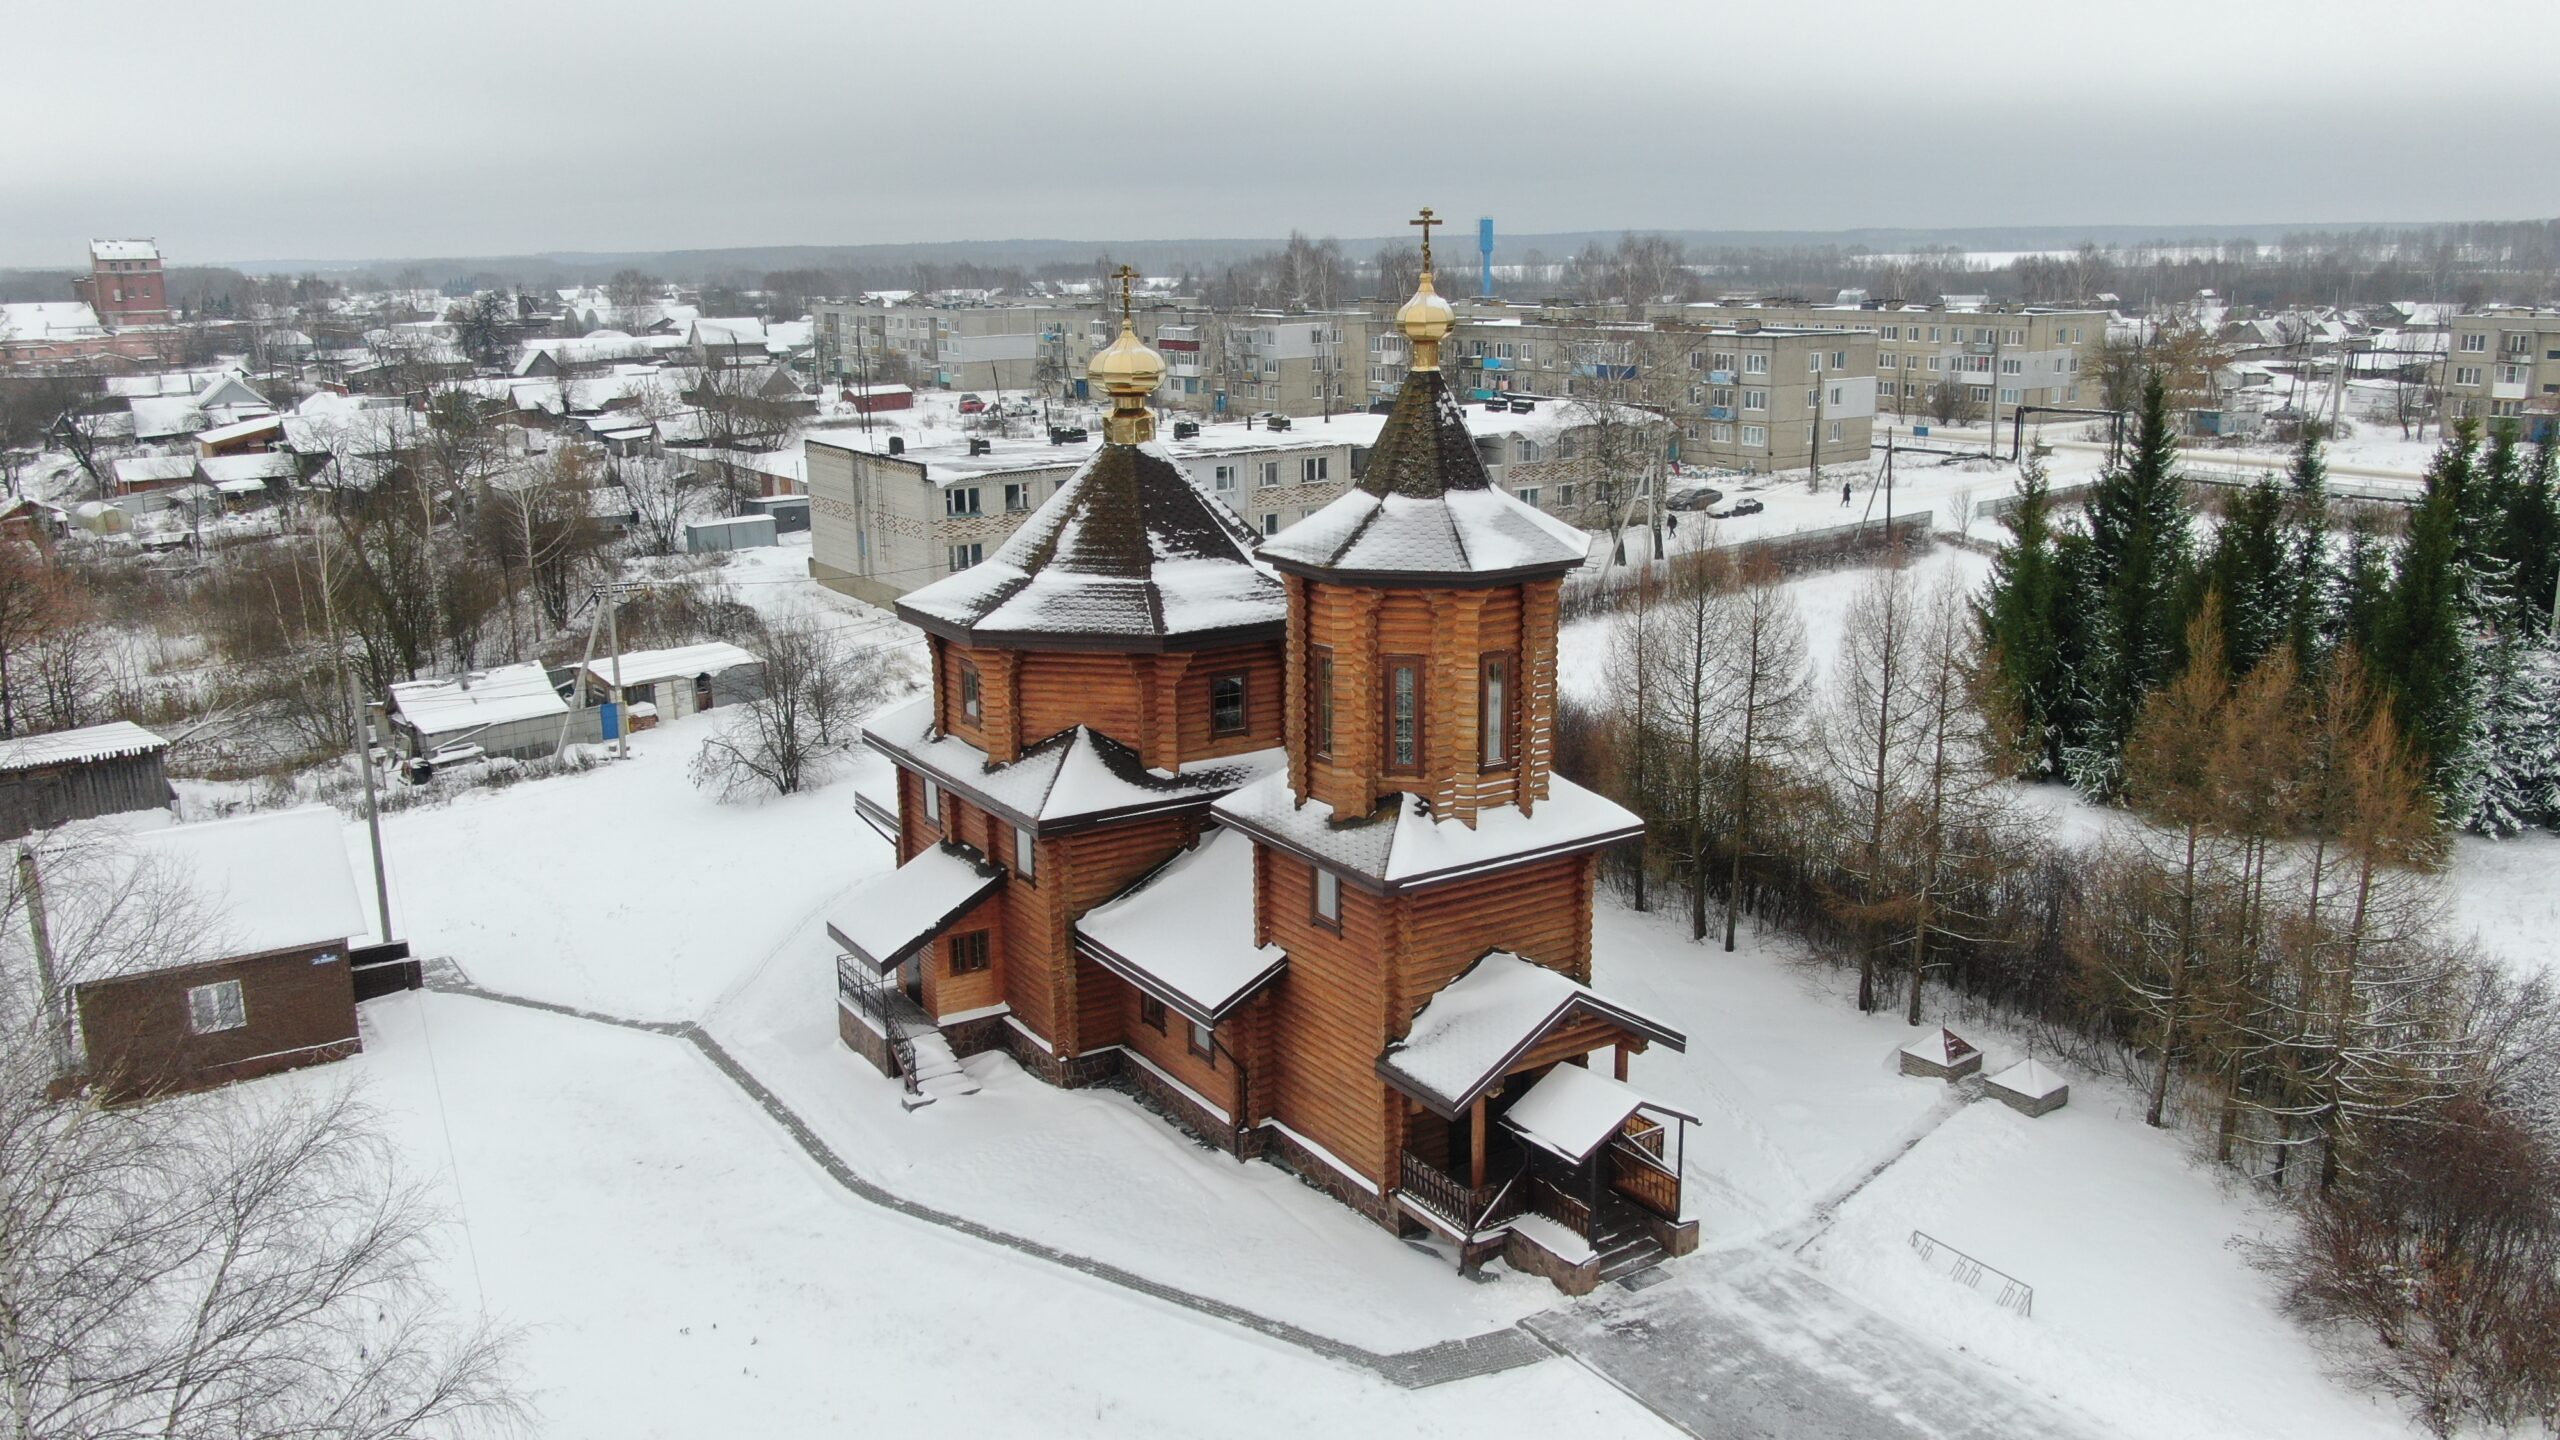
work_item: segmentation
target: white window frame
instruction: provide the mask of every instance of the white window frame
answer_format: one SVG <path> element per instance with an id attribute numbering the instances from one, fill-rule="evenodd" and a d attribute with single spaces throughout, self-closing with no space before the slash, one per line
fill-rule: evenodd
<path id="1" fill-rule="evenodd" d="M 1341 920 L 1341 883 L 1338 874 L 1322 867 L 1315 867 L 1313 902 L 1314 914 L 1317 919 L 1339 930 Z"/>
<path id="2" fill-rule="evenodd" d="M 1014 871 L 1017 876 L 1026 881 L 1037 881 L 1036 845 L 1036 835 L 1031 829 L 1018 825 L 1014 827 Z"/>
<path id="3" fill-rule="evenodd" d="M 1746 425 L 1741 428 L 1741 444 L 1746 447 L 1765 447 L 1767 443 L 1767 427 L 1759 425 Z"/>
<path id="4" fill-rule="evenodd" d="M 194 987 L 187 990 L 188 1028 L 192 1034 L 209 1034 L 245 1028 L 248 1022 L 242 985 L 238 979 L 228 979 Z"/>

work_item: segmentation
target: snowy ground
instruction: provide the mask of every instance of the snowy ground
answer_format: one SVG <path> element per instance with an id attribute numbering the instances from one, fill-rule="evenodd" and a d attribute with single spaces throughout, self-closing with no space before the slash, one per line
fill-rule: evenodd
<path id="1" fill-rule="evenodd" d="M 1216 1434 L 1388 1433 L 1464 1437 L 1511 1433 L 1668 1434 L 1626 1398 L 1579 1367 L 1553 1363 L 1414 1392 L 1213 1321 L 876 1209 L 841 1192 L 689 1045 L 661 1036 L 430 993 L 369 1004 L 362 1057 L 275 1083 L 328 1087 L 356 1081 L 414 1173 L 431 1178 L 460 1216 L 439 1277 L 458 1299 L 525 1328 L 524 1364 L 540 1408 L 539 1432 L 564 1435 L 813 1437 L 910 1429 L 956 1434 L 1168 1434 L 1209 1425 Z"/>

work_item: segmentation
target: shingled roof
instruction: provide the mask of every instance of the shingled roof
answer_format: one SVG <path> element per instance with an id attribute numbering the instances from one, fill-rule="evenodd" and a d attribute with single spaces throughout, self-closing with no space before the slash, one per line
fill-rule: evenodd
<path id="1" fill-rule="evenodd" d="M 1286 597 L 1280 581 L 1257 561 L 1255 533 L 1199 487 L 1182 465 L 1156 445 L 1113 445 L 1100 449 L 985 562 L 906 594 L 897 608 L 912 624 L 960 643 L 1021 648 L 1182 649 L 1279 637 L 1285 627 Z"/>
<path id="2" fill-rule="evenodd" d="M 1589 535 L 1493 486 L 1456 402 L 1436 369 L 1410 371 L 1355 488 L 1263 544 L 1260 554 L 1275 568 L 1318 578 L 1386 583 L 1471 584 L 1505 583 L 1569 570 L 1588 554 Z"/>

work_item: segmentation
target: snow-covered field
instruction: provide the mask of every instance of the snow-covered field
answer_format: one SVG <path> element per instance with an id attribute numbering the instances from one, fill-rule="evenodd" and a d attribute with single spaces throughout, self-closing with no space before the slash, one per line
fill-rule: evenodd
<path id="1" fill-rule="evenodd" d="M 675 1039 L 453 996 L 421 994 L 366 1006 L 366 1053 L 344 1065 L 271 1082 L 326 1087 L 356 1081 L 414 1172 L 432 1179 L 458 1214 L 439 1277 L 455 1297 L 524 1328 L 523 1367 L 541 1412 L 536 1431 L 548 1435 L 820 1437 L 895 1431 L 1003 1435 L 1386 1433 L 1462 1437 L 1518 1433 L 1667 1434 L 1634 1403 L 1578 1367 L 1555 1363 L 1413 1392 L 1274 1342 L 870 1206 L 842 1192 L 693 1048 Z"/>

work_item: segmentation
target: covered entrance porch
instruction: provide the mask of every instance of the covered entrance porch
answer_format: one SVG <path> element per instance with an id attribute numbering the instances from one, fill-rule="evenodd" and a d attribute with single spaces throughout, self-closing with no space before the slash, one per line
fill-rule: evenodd
<path id="1" fill-rule="evenodd" d="M 1657 1042 L 1681 1049 L 1680 1033 L 1601 996 L 1561 973 L 1499 951 L 1481 960 L 1419 1011 L 1407 1039 L 1380 1058 L 1377 1069 L 1403 1103 L 1396 1201 L 1405 1215 L 1457 1245 L 1462 1267 L 1498 1253 L 1574 1292 L 1695 1247 L 1696 1225 L 1681 1215 L 1681 1166 L 1688 1115 L 1627 1084 L 1629 1056 Z M 1606 1075 L 1592 1062 L 1605 1052 Z"/>

